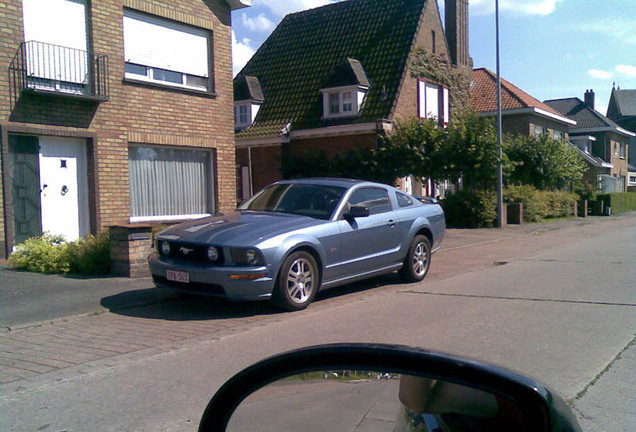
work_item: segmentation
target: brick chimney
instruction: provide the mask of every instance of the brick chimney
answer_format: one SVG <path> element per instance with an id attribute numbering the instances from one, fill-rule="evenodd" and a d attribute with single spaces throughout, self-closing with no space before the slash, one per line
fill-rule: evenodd
<path id="1" fill-rule="evenodd" d="M 468 17 L 469 11 L 468 0 L 445 0 L 445 30 L 449 48 L 450 57 L 452 64 L 460 66 L 472 67 L 469 52 L 469 34 Z"/>
<path id="2" fill-rule="evenodd" d="M 593 109 L 595 108 L 595 95 L 594 91 L 591 89 L 586 91 L 584 95 L 584 103 Z"/>

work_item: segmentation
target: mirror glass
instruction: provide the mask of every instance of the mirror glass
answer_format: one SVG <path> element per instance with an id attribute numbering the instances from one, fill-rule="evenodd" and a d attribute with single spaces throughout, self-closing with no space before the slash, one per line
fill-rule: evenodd
<path id="1" fill-rule="evenodd" d="M 469 431 L 526 431 L 523 411 L 512 401 L 478 389 L 439 380 L 387 372 L 333 370 L 299 374 L 271 383 L 252 394 L 240 404 L 230 419 L 227 430 L 234 432 L 242 431 L 311 432 L 315 431 L 396 432 L 417 431 L 422 432 Z"/>

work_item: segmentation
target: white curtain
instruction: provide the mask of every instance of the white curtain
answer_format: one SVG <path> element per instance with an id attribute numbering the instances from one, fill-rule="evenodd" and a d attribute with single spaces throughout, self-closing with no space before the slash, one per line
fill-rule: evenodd
<path id="1" fill-rule="evenodd" d="M 210 152 L 188 150 L 188 151 L 150 147 L 132 146 L 129 150 L 130 197 L 131 211 L 131 217 L 146 217 L 188 215 L 197 215 L 211 212 L 211 205 L 208 201 L 208 179 L 211 178 L 210 171 Z"/>

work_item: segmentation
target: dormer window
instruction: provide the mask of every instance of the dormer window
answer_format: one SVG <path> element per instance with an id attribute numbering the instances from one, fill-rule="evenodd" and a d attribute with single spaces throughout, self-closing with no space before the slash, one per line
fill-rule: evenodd
<path id="1" fill-rule="evenodd" d="M 241 101 L 235 103 L 234 110 L 234 125 L 236 129 L 244 128 L 252 124 L 257 114 L 260 107 L 260 103 L 255 103 L 251 101 Z"/>
<path id="2" fill-rule="evenodd" d="M 236 78 L 234 82 L 234 123 L 235 129 L 241 129 L 249 126 L 253 123 L 264 100 L 263 92 L 258 79 L 252 76 L 242 76 Z"/>
<path id="3" fill-rule="evenodd" d="M 323 104 L 323 119 L 332 119 L 357 116 L 362 109 L 366 95 L 370 87 L 370 83 L 365 73 L 361 63 L 355 59 L 347 58 L 344 62 L 339 65 L 335 70 L 331 72 L 323 87 L 320 91 Z"/>
<path id="4" fill-rule="evenodd" d="M 325 89 L 321 90 L 323 101 L 323 110 L 325 119 L 332 118 L 337 118 L 354 116 L 358 115 L 366 95 L 367 89 L 357 86 L 350 86 L 348 87 Z"/>

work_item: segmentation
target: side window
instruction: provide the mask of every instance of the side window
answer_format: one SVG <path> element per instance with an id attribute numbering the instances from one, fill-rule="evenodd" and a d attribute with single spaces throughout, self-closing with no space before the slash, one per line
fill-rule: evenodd
<path id="1" fill-rule="evenodd" d="M 348 201 L 349 206 L 359 205 L 367 207 L 371 215 L 387 212 L 391 210 L 388 193 L 384 189 L 376 188 L 364 188 L 356 191 L 351 195 Z"/>
<path id="2" fill-rule="evenodd" d="M 410 197 L 405 194 L 398 192 L 396 192 L 397 202 L 398 200 L 398 205 L 401 207 L 407 207 L 413 205 L 413 201 Z"/>

